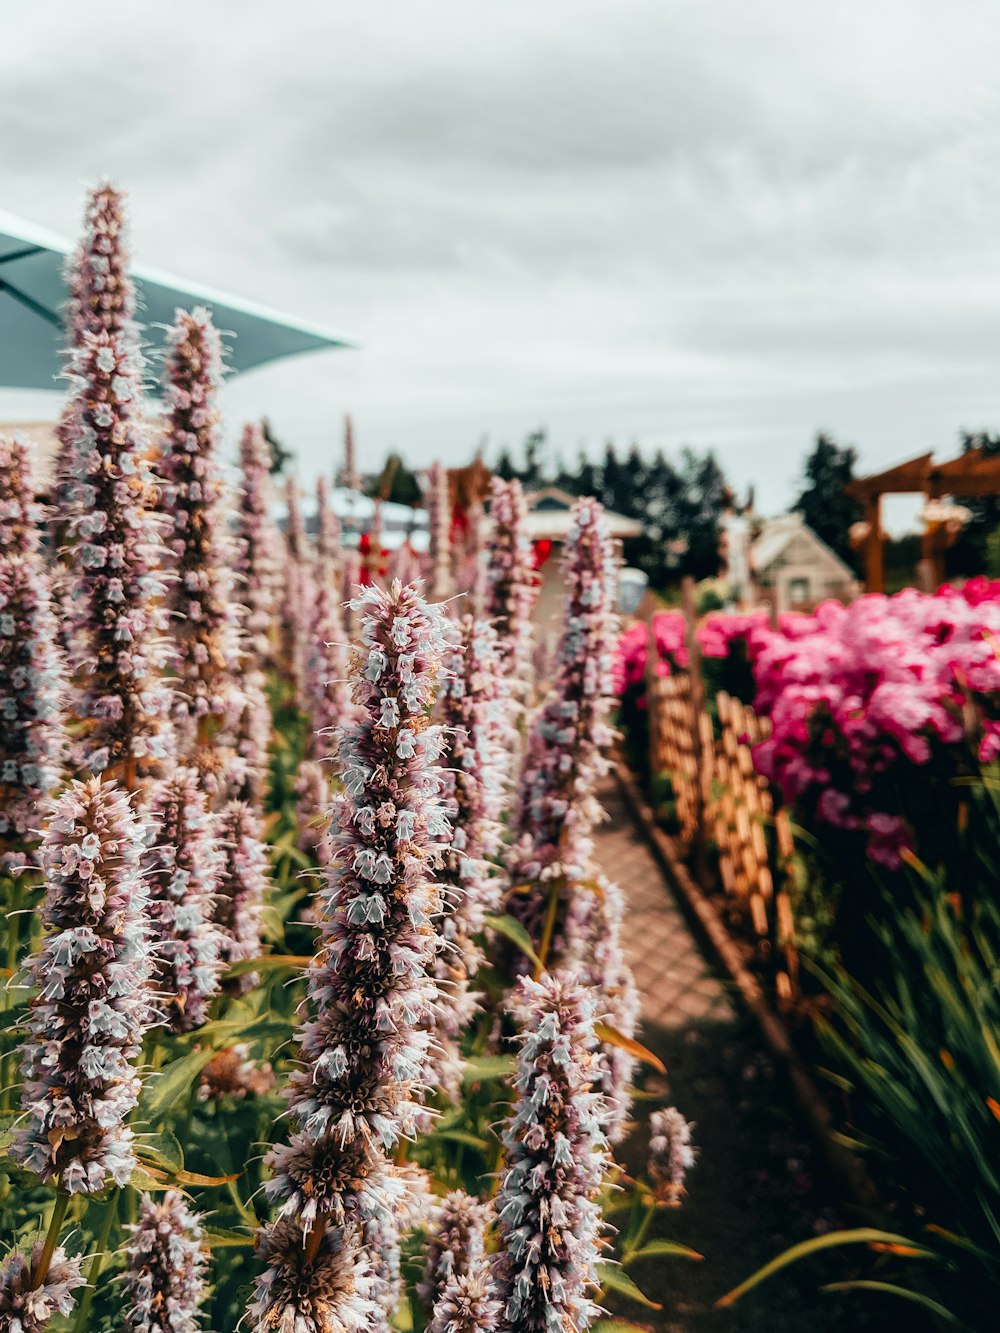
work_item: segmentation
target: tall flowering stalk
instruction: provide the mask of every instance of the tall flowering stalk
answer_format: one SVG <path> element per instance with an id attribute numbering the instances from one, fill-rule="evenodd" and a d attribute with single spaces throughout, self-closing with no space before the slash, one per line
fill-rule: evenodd
<path id="1" fill-rule="evenodd" d="M 388 593 L 372 586 L 357 600 L 356 609 L 365 611 L 354 675 L 358 722 L 343 735 L 341 750 L 343 793 L 335 800 L 334 854 L 322 900 L 322 945 L 307 982 L 311 1016 L 303 1030 L 299 1067 L 290 1080 L 288 1097 L 296 1128 L 290 1143 L 269 1155 L 274 1174 L 267 1193 L 282 1204 L 283 1223 L 311 1236 L 307 1255 L 323 1244 L 333 1226 L 344 1247 L 361 1224 L 370 1238 L 394 1236 L 402 1181 L 391 1171 L 385 1155 L 412 1126 L 418 1112 L 416 1083 L 425 1064 L 429 1036 L 422 1024 L 432 997 L 427 968 L 435 939 L 429 927 L 436 902 L 431 880 L 439 842 L 447 828 L 440 804 L 440 774 L 435 764 L 443 745 L 440 728 L 428 721 L 446 639 L 443 613 L 423 602 L 415 587 L 395 584 Z"/>
<path id="2" fill-rule="evenodd" d="M 179 767 L 158 786 L 150 807 L 151 820 L 157 831 L 148 859 L 149 916 L 154 947 L 154 985 L 162 1000 L 168 1024 L 174 1032 L 190 1031 L 207 1020 L 209 1003 L 219 989 L 220 957 L 225 942 L 213 923 L 214 899 L 222 857 L 216 843 L 216 828 L 194 769 Z"/>
<path id="3" fill-rule="evenodd" d="M 485 532 L 485 518 L 482 503 L 476 501 L 469 505 L 466 515 L 466 523 L 456 583 L 459 590 L 467 594 L 468 604 L 473 614 L 481 615 L 486 591 Z"/>
<path id="4" fill-rule="evenodd" d="M 562 1329 L 586 1330 L 600 1312 L 591 1295 L 598 1285 L 596 1266 L 602 1221 L 596 1201 L 609 1160 L 602 1128 L 603 1102 L 592 1086 L 597 1072 L 597 1044 L 594 1032 L 594 998 L 572 977 L 548 973 L 538 982 L 522 977 L 515 997 L 522 1034 L 516 1078 L 517 1100 L 503 1136 L 505 1156 L 496 1203 L 500 1246 L 495 1272 L 505 1315 L 504 1327 L 524 1333 Z"/>
<path id="5" fill-rule="evenodd" d="M 499 636 L 501 660 L 505 673 L 523 692 L 524 665 L 531 660 L 531 615 L 537 595 L 538 585 L 526 524 L 527 510 L 521 486 L 517 480 L 506 482 L 495 476 L 492 482 L 490 515 L 492 530 L 486 579 L 485 615 L 494 625 Z"/>
<path id="6" fill-rule="evenodd" d="M 428 471 L 426 497 L 429 533 L 428 586 L 430 599 L 441 601 L 450 596 L 452 589 L 451 562 L 451 516 L 447 473 L 441 462 L 435 462 Z"/>
<path id="7" fill-rule="evenodd" d="M 302 707 L 310 723 L 306 752 L 311 759 L 329 751 L 335 731 L 347 722 L 352 709 L 351 696 L 347 678 L 347 653 L 340 595 L 334 583 L 334 572 L 324 563 L 317 566 L 313 590 L 311 617 L 304 647 Z"/>
<path id="8" fill-rule="evenodd" d="M 34 841 L 33 832 L 42 822 L 43 804 L 60 780 L 66 748 L 63 721 L 65 681 L 55 616 L 50 601 L 48 576 L 37 549 L 29 547 L 23 555 L 0 555 L 0 870 L 7 867 L 15 853 Z"/>
<path id="9" fill-rule="evenodd" d="M 171 607 L 175 620 L 178 685 L 174 710 L 182 758 L 195 762 L 211 786 L 221 787 L 233 730 L 245 702 L 239 684 L 240 651 L 238 593 L 235 584 L 236 551 L 230 534 L 227 500 L 220 462 L 220 417 L 217 399 L 222 373 L 221 341 L 207 309 L 197 308 L 190 312 L 180 311 L 168 333 L 167 388 L 169 423 L 161 463 L 168 503 L 173 516 Z"/>
<path id="10" fill-rule="evenodd" d="M 125 195 L 105 180 L 89 192 L 84 212 L 83 233 L 79 245 L 65 266 L 70 296 L 64 313 L 71 366 L 90 335 L 118 336 L 125 351 L 137 352 L 138 334 L 135 325 L 135 288 L 129 273 L 131 259 L 128 236 Z M 60 446 L 55 465 L 56 543 L 58 548 L 64 535 L 62 520 L 67 485 L 71 485 L 71 471 L 75 448 L 77 402 L 68 401 L 56 431 Z"/>
<path id="11" fill-rule="evenodd" d="M 579 918 L 567 922 L 568 955 L 564 963 L 595 994 L 599 1017 L 623 1036 L 632 1040 L 638 1031 L 641 1013 L 641 1001 L 632 970 L 624 956 L 621 939 L 625 909 L 624 896 L 620 887 L 600 872 L 594 875 L 595 894 L 583 893 L 574 896 L 569 905 L 569 916 Z M 637 1060 L 622 1046 L 609 1043 L 602 1046 L 597 1087 L 604 1097 L 606 1112 L 604 1127 L 609 1143 L 616 1146 L 626 1135 L 632 1103 L 632 1086 Z"/>
<path id="12" fill-rule="evenodd" d="M 674 1106 L 663 1110 L 654 1111 L 649 1118 L 650 1134 L 648 1172 L 660 1201 L 670 1205 L 678 1204 L 684 1191 L 684 1184 L 687 1174 L 695 1164 L 696 1152 L 692 1145 L 692 1126 Z"/>
<path id="13" fill-rule="evenodd" d="M 342 532 L 340 522 L 330 503 L 329 490 L 326 477 L 320 474 L 316 485 L 317 521 L 316 557 L 319 564 L 326 567 L 331 580 L 339 569 L 342 558 Z"/>
<path id="14" fill-rule="evenodd" d="M 280 631 L 282 654 L 285 670 L 300 699 L 304 683 L 305 658 L 308 647 L 315 587 L 304 520 L 302 515 L 298 483 L 290 476 L 286 485 L 285 569 Z"/>
<path id="15" fill-rule="evenodd" d="M 60 1246 L 52 1252 L 44 1279 L 39 1283 L 36 1276 L 43 1259 L 44 1244 L 40 1240 L 34 1247 L 30 1258 L 16 1251 L 10 1252 L 0 1264 L 0 1329 L 5 1333 L 43 1333 L 57 1313 L 68 1317 L 75 1305 L 75 1292 L 86 1285 L 79 1257 L 68 1257 Z"/>
<path id="16" fill-rule="evenodd" d="M 357 465 L 354 434 L 352 418 L 348 414 L 345 418 L 344 443 L 344 460 L 341 478 L 343 486 L 352 491 L 356 492 L 361 489 L 361 480 Z"/>
<path id="17" fill-rule="evenodd" d="M 485 1266 L 485 1231 L 489 1207 L 462 1190 L 455 1190 L 447 1194 L 435 1211 L 425 1247 L 425 1261 L 422 1276 L 417 1285 L 417 1292 L 426 1309 L 433 1309 L 447 1284 L 452 1280 Z"/>
<path id="18" fill-rule="evenodd" d="M 85 724 L 77 753 L 77 766 L 118 778 L 130 789 L 157 775 L 172 752 L 171 694 L 161 674 L 170 654 L 165 632 L 162 520 L 152 512 L 155 483 L 145 459 L 146 440 L 141 420 L 139 359 L 119 334 L 86 334 L 74 362 L 72 452 L 67 461 L 62 518 L 71 543 L 66 603 L 74 618 L 70 662 L 77 690 L 75 711 Z"/>
<path id="19" fill-rule="evenodd" d="M 607 769 L 606 750 L 614 735 L 607 722 L 612 702 L 612 673 L 617 626 L 615 612 L 616 550 L 606 531 L 602 508 L 595 500 L 578 501 L 563 563 L 566 594 L 564 629 L 557 653 L 555 679 L 544 706 L 535 721 L 523 767 L 513 826 L 514 839 L 506 862 L 516 884 L 535 884 L 534 890 L 513 895 L 510 905 L 540 943 L 543 959 L 550 947 L 560 896 L 588 876 L 593 850 L 591 831 L 600 814 L 594 786 Z"/>
<path id="20" fill-rule="evenodd" d="M 30 441 L 21 433 L 10 436 L 0 433 L 0 555 L 25 555 L 38 548 L 44 508 L 37 502 Z"/>
<path id="21" fill-rule="evenodd" d="M 237 512 L 236 533 L 238 546 L 237 567 L 239 578 L 238 597 L 244 607 L 242 621 L 244 662 L 258 664 L 268 661 L 271 649 L 270 637 L 275 610 L 280 573 L 277 532 L 269 513 L 270 477 L 270 448 L 259 423 L 248 423 L 244 428 L 240 443 L 241 482 Z"/>
<path id="22" fill-rule="evenodd" d="M 27 1020 L 28 1036 L 22 1049 L 24 1117 L 10 1152 L 46 1182 L 57 1182 L 69 1193 L 95 1193 L 110 1180 L 123 1187 L 135 1166 L 132 1133 L 124 1123 L 139 1097 L 140 1081 L 131 1063 L 139 1054 L 143 1036 L 152 1019 L 147 987 L 151 971 L 146 912 L 147 895 L 141 868 L 144 847 L 143 826 L 132 813 L 126 793 L 115 784 L 94 779 L 74 783 L 56 803 L 40 852 L 46 887 L 43 917 L 49 933 L 29 965 L 30 981 L 37 991 Z"/>
<path id="23" fill-rule="evenodd" d="M 259 817 L 246 803 L 234 800 L 225 805 L 215 820 L 215 837 L 221 853 L 214 903 L 214 921 L 223 934 L 219 952 L 225 964 L 230 965 L 257 957 L 260 952 L 261 913 L 268 884 L 268 864 Z M 256 979 L 251 973 L 242 978 L 240 989 L 251 988 Z"/>
<path id="24" fill-rule="evenodd" d="M 127 1303 L 123 1327 L 130 1333 L 195 1333 L 203 1326 L 199 1308 L 208 1293 L 206 1277 L 207 1259 L 202 1250 L 204 1233 L 198 1216 L 190 1210 L 180 1192 L 170 1189 L 157 1200 L 145 1194 L 141 1197 L 139 1222 L 132 1226 L 125 1253 L 125 1266 L 122 1283 Z"/>

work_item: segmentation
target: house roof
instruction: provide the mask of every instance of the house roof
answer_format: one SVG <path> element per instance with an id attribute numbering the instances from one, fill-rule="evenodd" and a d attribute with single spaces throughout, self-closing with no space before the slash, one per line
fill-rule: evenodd
<path id="1" fill-rule="evenodd" d="M 790 513 L 766 520 L 761 533 L 753 543 L 751 548 L 754 568 L 761 574 L 770 568 L 796 538 L 804 539 L 816 549 L 818 555 L 836 566 L 846 581 L 856 579 L 856 574 L 829 545 L 805 523 L 802 514 Z"/>
<path id="2" fill-rule="evenodd" d="M 527 507 L 526 524 L 527 533 L 532 540 L 546 539 L 556 541 L 564 540 L 573 526 L 572 510 L 578 498 L 559 488 L 551 486 L 526 494 Z M 620 539 L 639 536 L 642 531 L 642 522 L 605 508 L 604 513 L 609 533 L 612 537 Z"/>

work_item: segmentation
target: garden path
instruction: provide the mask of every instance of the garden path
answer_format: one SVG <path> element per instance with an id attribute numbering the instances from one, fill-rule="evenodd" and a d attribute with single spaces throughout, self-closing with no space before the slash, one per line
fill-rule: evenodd
<path id="1" fill-rule="evenodd" d="M 638 1263 L 629 1271 L 645 1292 L 664 1306 L 658 1314 L 609 1296 L 614 1313 L 661 1333 L 831 1333 L 869 1329 L 869 1311 L 861 1304 L 818 1292 L 823 1281 L 845 1276 L 843 1259 L 800 1265 L 730 1310 L 715 1309 L 714 1300 L 791 1244 L 836 1226 L 858 1224 L 837 1198 L 814 1147 L 798 1125 L 784 1078 L 761 1049 L 757 1034 L 722 981 L 711 970 L 673 890 L 635 826 L 613 778 L 599 792 L 609 818 L 596 832 L 596 855 L 603 870 L 621 886 L 627 903 L 622 942 L 643 999 L 642 1041 L 667 1064 L 667 1079 L 647 1068 L 638 1079 L 644 1098 L 636 1103 L 637 1127 L 622 1150 L 623 1164 L 634 1173 L 644 1172 L 648 1138 L 644 1117 L 652 1107 L 674 1104 L 692 1122 L 699 1155 L 682 1208 L 658 1214 L 652 1234 L 687 1244 L 705 1256 L 703 1263 L 659 1258 Z"/>

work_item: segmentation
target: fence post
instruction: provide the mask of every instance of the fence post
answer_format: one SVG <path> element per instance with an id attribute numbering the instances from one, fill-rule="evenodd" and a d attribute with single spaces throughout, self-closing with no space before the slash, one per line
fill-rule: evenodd
<path id="1" fill-rule="evenodd" d="M 705 822 L 706 812 L 704 794 L 704 761 L 701 726 L 701 717 L 704 707 L 704 686 L 701 664 L 700 646 L 697 635 L 696 587 L 694 578 L 689 575 L 682 579 L 683 610 L 685 622 L 690 694 L 691 735 L 695 767 L 694 802 L 694 826 L 693 859 L 696 881 L 702 888 L 709 887 Z"/>

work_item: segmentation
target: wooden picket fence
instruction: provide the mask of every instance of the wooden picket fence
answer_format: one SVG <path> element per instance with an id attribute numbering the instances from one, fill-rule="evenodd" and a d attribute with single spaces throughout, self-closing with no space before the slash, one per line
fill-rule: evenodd
<path id="1" fill-rule="evenodd" d="M 699 699 L 698 680 L 687 670 L 647 682 L 651 774 L 668 777 L 673 795 L 677 842 L 705 889 L 716 888 L 725 895 L 727 924 L 750 944 L 760 966 L 770 974 L 776 999 L 784 1007 L 793 1007 L 800 998 L 798 953 L 792 903 L 794 848 L 788 812 L 778 804 L 769 783 L 753 769 L 752 747 L 769 736 L 769 722 L 724 692 L 716 696 L 714 716 Z"/>

